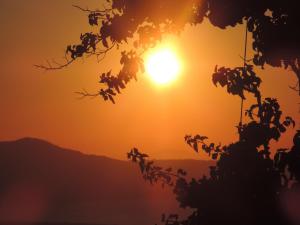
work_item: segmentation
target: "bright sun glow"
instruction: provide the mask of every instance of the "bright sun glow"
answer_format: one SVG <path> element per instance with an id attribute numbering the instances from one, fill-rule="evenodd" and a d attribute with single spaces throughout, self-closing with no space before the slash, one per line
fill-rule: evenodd
<path id="1" fill-rule="evenodd" d="M 169 48 L 162 48 L 150 53 L 146 59 L 145 68 L 146 66 L 146 71 L 154 82 L 158 84 L 166 84 L 171 82 L 175 80 L 178 76 L 180 72 L 181 68 L 180 64 L 180 60 L 177 58 L 176 53 Z"/>

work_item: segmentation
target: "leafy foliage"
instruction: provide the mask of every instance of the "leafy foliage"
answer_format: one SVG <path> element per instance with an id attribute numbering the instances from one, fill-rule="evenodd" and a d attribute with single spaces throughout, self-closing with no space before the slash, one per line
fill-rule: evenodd
<path id="1" fill-rule="evenodd" d="M 103 97 L 105 101 L 109 100 L 115 103 L 113 96 L 115 96 L 117 92 L 118 93 L 122 93 L 121 92 L 120 90 L 125 88 L 127 83 L 132 79 L 138 80 L 137 79 L 137 74 L 140 70 L 143 71 L 144 69 L 143 65 L 143 61 L 134 51 L 124 52 L 126 51 L 122 52 L 122 56 L 120 62 L 122 66 L 123 66 L 121 70 L 117 75 L 118 76 L 112 76 L 111 71 L 107 73 L 103 73 L 100 77 L 100 83 L 106 84 L 107 88 L 105 89 L 101 89 L 99 94 Z"/>
<path id="2" fill-rule="evenodd" d="M 156 182 L 161 182 L 162 186 L 167 185 L 174 186 L 174 178 L 176 179 L 185 180 L 184 177 L 186 176 L 186 172 L 182 169 L 178 169 L 177 172 L 173 172 L 172 168 L 163 169 L 162 167 L 156 166 L 155 166 L 153 161 L 148 161 L 145 159 L 149 156 L 146 154 L 140 153 L 137 148 L 133 148 L 127 155 L 128 159 L 134 161 L 132 162 L 138 163 L 139 166 L 144 179 L 148 181 L 152 184 Z"/>
<path id="3" fill-rule="evenodd" d="M 111 8 L 105 15 L 90 11 L 89 18 L 97 18 L 97 22 L 92 19 L 90 25 L 100 24 L 101 19 L 100 31 L 100 35 L 103 45 L 107 47 L 107 38 L 112 42 L 122 43 L 133 37 L 135 32 L 139 35 L 135 41 L 137 49 L 139 47 L 147 48 L 156 44 L 163 34 L 168 33 L 177 33 L 181 31 L 186 24 L 197 25 L 201 23 L 206 17 L 213 25 L 223 29 L 229 26 L 235 26 L 242 23 L 246 20 L 248 24 L 248 29 L 253 35 L 254 41 L 252 45 L 255 55 L 253 59 L 253 63 L 263 67 L 266 63 L 277 67 L 281 66 L 292 68 L 300 81 L 300 69 L 299 65 L 300 55 L 300 31 L 297 29 L 300 19 L 297 0 L 277 1 L 268 0 L 263 2 L 256 0 L 232 0 L 226 1 L 226 5 L 223 0 L 159 0 L 147 1 L 125 0 L 110 0 Z"/>
<path id="4" fill-rule="evenodd" d="M 297 87 L 291 87 L 300 92 L 300 33 L 298 28 L 298 24 L 300 17 L 297 0 L 276 1 L 270 0 L 263 1 L 257 0 L 228 0 L 225 5 L 223 0 L 156 0 L 148 1 L 126 0 L 108 0 L 104 10 L 90 10 L 75 6 L 87 14 L 89 24 L 94 27 L 98 27 L 99 32 L 90 32 L 80 35 L 80 43 L 76 45 L 68 45 L 66 52 L 66 62 L 61 64 L 54 61 L 51 65 L 48 61 L 48 65 L 38 65 L 38 67 L 45 69 L 60 69 L 70 64 L 76 59 L 85 56 L 96 55 L 101 60 L 109 50 L 131 40 L 134 44 L 133 52 L 138 56 L 148 49 L 156 45 L 161 39 L 164 34 L 177 34 L 181 32 L 186 24 L 195 25 L 201 24 L 206 17 L 213 25 L 224 29 L 229 26 L 235 26 L 247 21 L 247 28 L 252 34 L 254 40 L 252 46 L 255 53 L 253 63 L 262 67 L 266 64 L 277 67 L 291 68 L 295 73 L 298 79 Z M 225 68 L 221 68 L 216 72 L 216 76 L 226 73 L 229 82 L 237 82 L 227 86 L 233 94 L 244 95 L 238 87 L 239 82 L 249 83 L 249 79 L 258 79 L 251 75 L 251 65 L 244 73 L 243 80 L 235 79 L 235 75 L 243 73 L 243 68 L 237 68 L 231 71 Z M 257 80 L 253 83 L 254 87 L 249 87 L 251 91 L 255 91 L 261 81 Z M 100 90 L 99 94 L 104 98 L 113 98 L 113 95 L 104 95 Z M 136 73 L 127 73 L 136 78 Z M 221 86 L 225 81 L 219 80 Z"/>
<path id="5" fill-rule="evenodd" d="M 247 65 L 244 67 L 237 67 L 233 69 L 223 67 L 219 68 L 216 66 L 214 74 L 212 76 L 213 83 L 217 86 L 219 83 L 222 87 L 226 86 L 227 88 L 227 92 L 231 94 L 240 96 L 243 99 L 245 99 L 244 91 L 246 91 L 253 94 L 256 98 L 260 98 L 259 85 L 260 87 L 261 80 L 255 73 L 253 70 L 253 66 L 251 65 Z"/>
<path id="6" fill-rule="evenodd" d="M 261 81 L 254 71 L 252 66 L 246 65 L 245 68 L 238 67 L 233 69 L 223 67 L 214 71 L 212 82 L 226 88 L 229 94 L 234 94 L 245 100 L 244 91 L 253 93 L 257 102 L 248 109 L 245 114 L 250 122 L 238 125 L 239 140 L 231 144 L 224 146 L 207 141 L 208 137 L 200 135 L 186 135 L 184 139 L 189 146 L 197 153 L 201 149 L 216 161 L 216 165 L 210 167 L 210 177 L 204 176 L 198 179 L 193 178 L 189 181 L 179 176 L 159 176 L 163 179 L 158 179 L 156 174 L 149 173 L 142 170 L 144 178 L 151 181 L 159 182 L 163 180 L 163 184 L 169 184 L 172 188 L 181 207 L 188 207 L 194 210 L 188 218 L 180 220 L 175 213 L 168 216 L 163 215 L 162 222 L 168 225 L 221 224 L 274 224 L 278 225 L 289 224 L 285 215 L 279 206 L 281 195 L 287 191 L 296 189 L 300 184 L 300 131 L 297 132 L 294 138 L 294 145 L 291 150 L 285 149 L 279 149 L 272 158 L 271 155 L 270 144 L 271 140 L 278 140 L 288 127 L 295 126 L 295 121 L 290 117 L 283 118 L 278 101 L 273 98 L 266 98 L 262 101 L 259 86 Z M 135 152 L 139 155 L 144 155 L 136 149 L 129 153 Z M 142 164 L 149 165 L 143 157 Z M 170 183 L 171 177 L 176 180 Z M 159 171 L 165 170 L 159 167 Z"/>

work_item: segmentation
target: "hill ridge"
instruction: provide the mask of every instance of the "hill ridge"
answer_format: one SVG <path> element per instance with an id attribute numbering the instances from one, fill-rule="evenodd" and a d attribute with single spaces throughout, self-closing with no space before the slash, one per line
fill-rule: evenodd
<path id="1" fill-rule="evenodd" d="M 0 222 L 14 221 L 54 222 L 59 221 L 73 223 L 133 225 L 154 224 L 158 222 L 162 213 L 181 212 L 170 188 L 162 189 L 160 185 L 151 185 L 143 180 L 137 165 L 128 161 L 113 159 L 105 156 L 89 155 L 79 151 L 62 148 L 46 141 L 34 138 L 24 138 L 13 141 L 0 141 Z M 175 169 L 180 167 L 197 176 L 208 172 L 208 167 L 212 162 L 197 160 L 156 160 L 158 165 L 171 167 Z"/>

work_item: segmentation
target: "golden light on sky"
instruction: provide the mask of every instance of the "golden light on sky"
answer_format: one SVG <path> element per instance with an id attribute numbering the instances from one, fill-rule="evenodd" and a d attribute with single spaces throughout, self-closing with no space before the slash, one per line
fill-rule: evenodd
<path id="1" fill-rule="evenodd" d="M 153 81 L 157 84 L 162 85 L 170 83 L 176 80 L 181 71 L 181 63 L 175 51 L 173 50 L 169 47 L 161 47 L 161 48 L 154 50 L 151 52 L 149 54 L 146 58 L 145 65 L 147 74 L 148 74 Z"/>

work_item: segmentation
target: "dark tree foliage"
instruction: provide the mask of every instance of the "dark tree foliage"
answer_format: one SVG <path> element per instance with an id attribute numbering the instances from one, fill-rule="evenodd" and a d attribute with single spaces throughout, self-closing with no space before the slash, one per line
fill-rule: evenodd
<path id="1" fill-rule="evenodd" d="M 102 10 L 92 10 L 74 6 L 88 14 L 88 21 L 91 26 L 98 26 L 98 32 L 81 34 L 79 44 L 67 46 L 65 63 L 54 62 L 38 66 L 46 70 L 59 69 L 69 65 L 78 58 L 85 56 L 95 55 L 101 60 L 108 51 L 130 41 L 133 45 L 133 50 L 122 52 L 120 62 L 122 69 L 117 73 L 110 71 L 100 75 L 99 82 L 104 85 L 98 93 L 92 94 L 81 92 L 83 96 L 100 96 L 115 103 L 115 95 L 121 92 L 132 79 L 137 80 L 138 73 L 143 71 L 143 64 L 142 55 L 144 51 L 154 46 L 160 41 L 164 34 L 179 34 L 186 24 L 199 25 L 206 17 L 214 26 L 224 29 L 229 26 L 246 23 L 248 32 L 252 32 L 253 40 L 252 46 L 255 53 L 251 66 L 250 61 L 242 67 L 231 68 L 221 67 L 216 67 L 212 77 L 213 84 L 225 87 L 228 93 L 239 97 L 244 100 L 246 91 L 256 99 L 256 103 L 244 112 L 249 122 L 240 123 L 237 127 L 239 138 L 236 142 L 226 145 L 211 143 L 206 136 L 198 135 L 185 135 L 185 142 L 197 152 L 203 151 L 216 161 L 216 165 L 210 168 L 210 176 L 187 180 L 185 171 L 181 169 L 174 171 L 170 168 L 165 169 L 157 166 L 144 154 L 134 147 L 128 154 L 128 158 L 139 165 L 143 177 L 151 183 L 158 183 L 172 187 L 180 206 L 193 209 L 193 213 L 186 219 L 180 220 L 176 214 L 162 215 L 162 221 L 167 225 L 192 225 L 201 224 L 208 225 L 229 224 L 233 225 L 272 224 L 281 225 L 289 223 L 280 205 L 280 199 L 283 193 L 289 190 L 300 190 L 300 130 L 296 132 L 291 149 L 278 149 L 272 156 L 269 142 L 278 140 L 288 127 L 296 125 L 292 117 L 284 117 L 277 100 L 273 98 L 263 98 L 259 88 L 262 81 L 254 71 L 253 65 L 262 67 L 266 64 L 276 67 L 292 68 L 298 79 L 298 83 L 294 89 L 299 90 L 300 70 L 300 34 L 298 24 L 300 20 L 299 5 L 297 0 L 163 0 L 107 0 L 107 6 Z"/>
<path id="2" fill-rule="evenodd" d="M 137 73 L 142 71 L 142 66 L 136 66 L 142 64 L 141 54 L 147 49 L 156 45 L 161 39 L 164 34 L 177 34 L 181 32 L 186 24 L 199 25 L 206 18 L 215 26 L 224 29 L 229 26 L 235 26 L 246 21 L 248 31 L 252 33 L 254 39 L 252 46 L 255 54 L 252 60 L 254 64 L 262 67 L 266 64 L 277 67 L 291 68 L 298 78 L 297 85 L 293 88 L 300 91 L 300 33 L 298 24 L 300 20 L 299 7 L 299 2 L 295 0 L 201 0 L 107 0 L 107 8 L 100 10 L 85 9 L 75 6 L 88 14 L 88 21 L 91 26 L 98 27 L 99 32 L 90 32 L 80 35 L 80 44 L 67 46 L 65 63 L 50 62 L 46 65 L 38 65 L 44 69 L 60 69 L 68 65 L 78 58 L 83 56 L 96 55 L 100 60 L 111 49 L 129 41 L 134 42 L 134 49 L 130 52 L 122 52 L 121 59 L 122 71 L 116 74 L 106 73 L 102 74 L 99 82 L 107 86 L 94 95 L 101 95 L 105 100 L 112 100 L 114 95 L 119 93 L 119 89 L 125 87 L 130 80 L 137 77 Z M 115 76 L 117 85 L 112 85 L 110 76 Z M 82 95 L 89 95 L 87 92 Z"/>
<path id="3" fill-rule="evenodd" d="M 135 148 L 128 154 L 128 158 L 139 164 L 143 177 L 151 183 L 158 182 L 171 186 L 181 207 L 193 209 L 193 213 L 187 218 L 181 221 L 175 213 L 168 216 L 163 215 L 162 220 L 166 225 L 194 225 L 198 224 L 211 225 L 223 224 L 240 225 L 269 224 L 276 225 L 291 224 L 280 204 L 282 196 L 286 191 L 299 191 L 300 185 L 300 130 L 298 130 L 293 140 L 294 146 L 290 149 L 278 149 L 274 156 L 271 156 L 270 143 L 273 139 L 277 141 L 289 126 L 295 127 L 295 121 L 290 117 L 282 118 L 282 112 L 276 99 L 270 98 L 260 99 L 261 94 L 258 88 L 260 81 L 249 65 L 241 73 L 239 68 L 232 70 L 224 68 L 217 70 L 213 77 L 213 82 L 227 88 L 227 92 L 244 98 L 243 91 L 252 92 L 257 98 L 257 103 L 253 105 L 245 112 L 250 122 L 238 125 L 239 140 L 226 146 L 218 145 L 208 141 L 208 137 L 200 135 L 185 135 L 185 142 L 198 153 L 201 149 L 217 162 L 215 166 L 210 167 L 210 176 L 188 180 L 184 171 L 180 170 L 173 172 L 171 168 L 165 169 L 155 166 L 152 161 L 147 160 L 147 155 L 141 153 Z"/>

